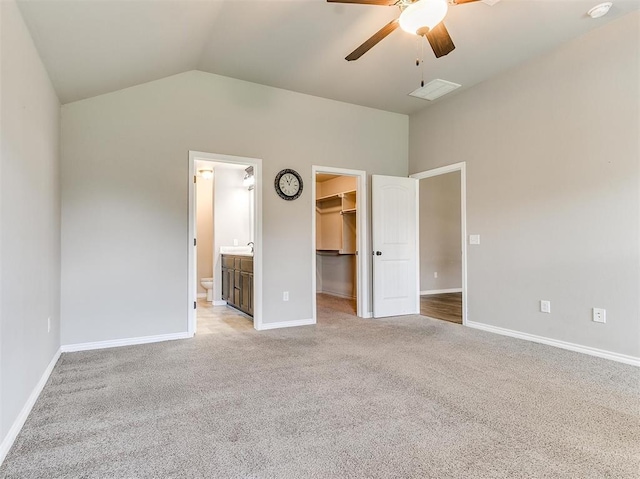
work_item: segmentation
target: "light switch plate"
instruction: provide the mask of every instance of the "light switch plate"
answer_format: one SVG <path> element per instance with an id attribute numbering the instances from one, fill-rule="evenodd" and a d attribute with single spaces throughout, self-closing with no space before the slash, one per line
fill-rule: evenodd
<path id="1" fill-rule="evenodd" d="M 470 235 L 469 238 L 469 244 L 476 245 L 480 244 L 480 235 L 474 234 L 476 235 Z"/>
<path id="2" fill-rule="evenodd" d="M 540 311 L 544 313 L 550 313 L 550 301 L 546 300 L 541 300 L 540 303 Z"/>

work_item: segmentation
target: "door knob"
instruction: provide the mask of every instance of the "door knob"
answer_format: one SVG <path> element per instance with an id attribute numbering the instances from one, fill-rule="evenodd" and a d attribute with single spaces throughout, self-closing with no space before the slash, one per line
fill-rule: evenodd
<path id="1" fill-rule="evenodd" d="M 375 254 L 377 256 L 381 256 L 382 254 L 382 252 L 380 251 L 376 251 Z"/>

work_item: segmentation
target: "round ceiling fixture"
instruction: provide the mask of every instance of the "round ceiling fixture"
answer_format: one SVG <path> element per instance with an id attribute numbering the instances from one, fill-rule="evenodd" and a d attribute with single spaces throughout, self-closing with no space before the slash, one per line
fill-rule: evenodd
<path id="1" fill-rule="evenodd" d="M 424 35 L 442 21 L 446 15 L 448 10 L 447 0 L 420 0 L 406 7 L 402 12 L 399 19 L 400 27 L 405 31 L 417 35 Z"/>
<path id="2" fill-rule="evenodd" d="M 612 2 L 606 2 L 595 6 L 588 11 L 587 13 L 590 17 L 594 19 L 599 18 L 607 14 L 612 5 Z"/>

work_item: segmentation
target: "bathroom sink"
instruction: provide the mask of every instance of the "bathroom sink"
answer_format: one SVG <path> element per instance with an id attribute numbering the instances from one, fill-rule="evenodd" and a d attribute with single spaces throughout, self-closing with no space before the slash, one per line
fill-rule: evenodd
<path id="1" fill-rule="evenodd" d="M 253 256 L 252 247 L 250 246 L 221 246 L 220 249 L 220 254 L 229 254 L 247 256 Z"/>

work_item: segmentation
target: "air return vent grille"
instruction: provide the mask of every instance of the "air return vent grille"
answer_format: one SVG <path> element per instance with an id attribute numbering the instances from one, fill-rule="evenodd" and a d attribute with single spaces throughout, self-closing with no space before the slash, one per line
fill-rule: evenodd
<path id="1" fill-rule="evenodd" d="M 460 87 L 462 85 L 440 79 L 436 79 L 417 89 L 408 95 L 431 101 L 436 99 Z"/>

